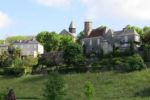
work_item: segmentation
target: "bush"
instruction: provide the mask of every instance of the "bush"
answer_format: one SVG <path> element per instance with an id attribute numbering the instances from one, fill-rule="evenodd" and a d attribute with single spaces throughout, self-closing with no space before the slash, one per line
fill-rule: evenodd
<path id="1" fill-rule="evenodd" d="M 92 83 L 88 81 L 89 82 L 86 82 L 85 86 L 85 90 L 86 100 L 94 100 L 95 89 L 93 84 Z"/>
<path id="2" fill-rule="evenodd" d="M 6 92 L 0 91 L 0 100 L 6 100 L 7 95 Z"/>
<path id="3" fill-rule="evenodd" d="M 108 70 L 113 70 L 111 69 L 123 72 L 130 72 L 138 70 L 141 70 L 146 68 L 146 66 L 142 58 L 139 54 L 133 54 L 135 55 L 124 57 L 117 57 L 110 59 L 106 59 L 106 58 L 101 61 L 100 63 L 104 68 Z"/>
<path id="4" fill-rule="evenodd" d="M 48 81 L 46 82 L 43 96 L 44 96 L 44 100 L 64 100 L 65 90 L 65 84 L 64 80 L 62 76 L 56 73 L 51 73 L 48 78 Z"/>
<path id="5" fill-rule="evenodd" d="M 9 67 L 8 68 L 4 68 L 4 73 L 5 75 L 16 76 L 22 76 L 25 72 L 25 68 L 14 68 L 10 67 L 12 68 Z"/>

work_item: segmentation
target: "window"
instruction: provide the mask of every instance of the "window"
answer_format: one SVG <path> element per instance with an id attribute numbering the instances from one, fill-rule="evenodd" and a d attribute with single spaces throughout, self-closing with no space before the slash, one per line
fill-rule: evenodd
<path id="1" fill-rule="evenodd" d="M 97 45 L 100 45 L 100 39 L 97 39 Z"/>
<path id="2" fill-rule="evenodd" d="M 90 46 L 92 46 L 92 40 L 90 40 Z"/>
<path id="3" fill-rule="evenodd" d="M 83 42 L 82 40 L 82 47 L 85 43 L 84 40 Z"/>
<path id="4" fill-rule="evenodd" d="M 126 43 L 127 41 L 128 43 L 128 36 L 126 36 L 124 38 Z"/>
<path id="5" fill-rule="evenodd" d="M 35 50 L 36 49 L 36 45 L 34 45 Z"/>
<path id="6" fill-rule="evenodd" d="M 30 48 L 30 45 L 27 45 L 27 48 Z"/>

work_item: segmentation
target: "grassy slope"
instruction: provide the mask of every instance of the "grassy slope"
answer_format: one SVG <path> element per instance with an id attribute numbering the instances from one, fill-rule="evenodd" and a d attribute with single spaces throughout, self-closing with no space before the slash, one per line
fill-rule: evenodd
<path id="1" fill-rule="evenodd" d="M 136 72 L 125 74 L 120 74 L 112 72 L 99 73 L 91 74 L 92 73 L 84 74 L 80 74 L 64 75 L 65 80 L 67 81 L 68 91 L 68 95 L 69 100 L 86 100 L 84 97 L 84 83 L 88 80 L 93 82 L 95 86 L 96 91 L 95 98 L 94 100 L 150 100 L 150 70 L 145 70 L 140 72 Z M 29 77 L 16 78 L 0 77 L 0 90 L 3 90 L 7 88 L 14 88 L 18 98 L 23 98 L 21 99 L 16 99 L 19 100 L 25 100 L 25 98 L 28 100 L 35 100 L 39 98 L 39 100 L 41 100 L 42 94 L 43 83 L 45 82 L 47 78 L 46 77 L 38 76 L 27 76 Z"/>

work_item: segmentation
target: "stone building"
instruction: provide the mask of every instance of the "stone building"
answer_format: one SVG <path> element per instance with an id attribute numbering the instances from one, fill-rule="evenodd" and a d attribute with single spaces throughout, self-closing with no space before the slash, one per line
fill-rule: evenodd
<path id="1" fill-rule="evenodd" d="M 69 26 L 68 30 L 64 29 L 59 33 L 63 35 L 68 35 L 72 37 L 73 37 L 74 40 L 76 40 L 76 27 L 74 22 L 72 21 Z"/>
<path id="2" fill-rule="evenodd" d="M 30 56 L 37 57 L 37 55 L 42 54 L 44 53 L 44 49 L 43 45 L 42 45 L 37 41 L 34 39 L 30 39 L 32 40 L 24 40 L 16 41 L 13 43 L 13 47 L 16 48 L 20 48 L 21 50 L 21 55 L 24 56 Z"/>
<path id="3" fill-rule="evenodd" d="M 140 37 L 138 33 L 134 30 L 129 30 L 125 28 L 123 30 L 119 31 L 114 31 L 111 29 L 107 27 L 102 27 L 104 26 L 94 29 L 92 27 L 92 22 L 87 22 L 89 21 L 85 22 L 84 27 L 84 32 L 86 36 L 85 38 L 81 40 L 82 44 L 82 46 L 83 44 L 86 50 L 86 53 L 90 53 L 93 52 L 100 53 L 103 49 L 103 53 L 105 54 L 109 54 L 108 53 L 113 51 L 113 46 L 120 48 L 122 50 L 124 50 L 130 47 L 130 42 L 136 43 L 135 44 L 135 48 L 138 48 L 139 46 L 140 41 Z"/>

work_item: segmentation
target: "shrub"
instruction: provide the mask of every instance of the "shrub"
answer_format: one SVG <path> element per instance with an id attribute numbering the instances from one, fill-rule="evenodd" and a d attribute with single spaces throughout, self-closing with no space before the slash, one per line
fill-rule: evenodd
<path id="1" fill-rule="evenodd" d="M 16 76 L 22 76 L 25 72 L 25 68 L 17 68 L 7 67 L 9 68 L 4 68 L 4 73 L 5 75 Z"/>
<path id="2" fill-rule="evenodd" d="M 139 54 L 135 54 L 131 56 L 121 57 L 117 57 L 110 59 L 107 58 L 106 60 L 106 58 L 101 61 L 100 63 L 105 69 L 110 70 L 110 69 L 113 70 L 111 69 L 123 72 L 129 72 L 138 70 L 142 70 L 142 69 L 146 68 L 146 66 L 142 58 Z"/>
<path id="3" fill-rule="evenodd" d="M 141 56 L 137 54 L 134 55 L 126 58 L 126 62 L 128 65 L 127 67 L 126 65 L 126 70 L 130 72 L 131 71 L 137 70 L 141 70 L 145 68 L 146 68 L 146 66 Z"/>
<path id="4" fill-rule="evenodd" d="M 95 90 L 94 86 L 91 82 L 87 81 L 89 82 L 86 82 L 85 87 L 85 94 L 87 99 L 85 100 L 94 100 L 94 96 Z"/>
<path id="5" fill-rule="evenodd" d="M 0 100 L 6 100 L 7 94 L 6 92 L 2 91 L 0 91 Z"/>
<path id="6" fill-rule="evenodd" d="M 61 75 L 60 75 L 56 73 L 51 73 L 48 78 L 48 80 L 45 85 L 44 94 L 43 95 L 45 100 L 64 100 L 65 90 L 65 84 L 64 80 Z"/>

